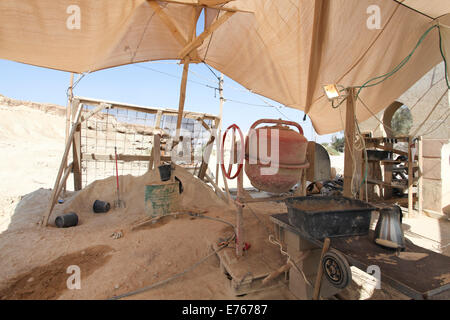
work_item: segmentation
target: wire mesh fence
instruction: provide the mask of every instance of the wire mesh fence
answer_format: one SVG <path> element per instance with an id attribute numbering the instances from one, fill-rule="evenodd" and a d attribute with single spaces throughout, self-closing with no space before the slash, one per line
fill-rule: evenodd
<path id="1" fill-rule="evenodd" d="M 148 171 L 155 133 L 160 131 L 155 130 L 158 115 L 154 109 L 147 112 L 143 109 L 139 111 L 119 106 L 115 106 L 107 108 L 97 113 L 82 123 L 81 130 L 81 172 L 83 188 L 94 181 L 116 175 L 116 167 L 115 154 L 118 153 L 117 170 L 119 175 L 128 175 L 139 176 Z M 203 151 L 211 135 L 210 131 L 205 128 L 198 119 L 183 118 L 181 127 L 183 138 L 183 150 L 189 145 L 190 156 L 181 160 L 174 159 L 173 162 L 191 168 L 195 168 L 200 166 Z M 176 130 L 177 115 L 172 112 L 167 114 L 162 111 L 159 127 L 163 132 L 161 143 L 161 155 L 166 158 L 174 153 L 169 153 Z M 94 109 L 96 105 L 83 102 L 82 114 L 87 114 Z M 211 128 L 215 122 L 211 119 L 203 119 L 205 125 Z"/>

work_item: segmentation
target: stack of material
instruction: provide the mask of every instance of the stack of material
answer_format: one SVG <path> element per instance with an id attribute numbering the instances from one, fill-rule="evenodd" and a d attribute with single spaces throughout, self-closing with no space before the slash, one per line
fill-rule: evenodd
<path id="1" fill-rule="evenodd" d="M 342 177 L 338 175 L 334 180 L 318 181 L 311 183 L 307 188 L 307 194 L 310 195 L 319 194 L 323 196 L 338 196 L 342 195 L 343 187 L 343 181 Z"/>

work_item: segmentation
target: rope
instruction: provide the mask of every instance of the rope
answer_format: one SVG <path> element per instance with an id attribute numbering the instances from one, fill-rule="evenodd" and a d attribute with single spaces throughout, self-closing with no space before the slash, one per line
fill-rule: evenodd
<path id="1" fill-rule="evenodd" d="M 344 132 L 344 143 L 347 144 L 348 149 L 350 152 L 351 157 L 352 161 L 352 168 L 353 168 L 351 184 L 351 191 L 352 195 L 356 198 L 356 191 L 354 190 L 355 178 L 357 177 L 356 166 L 356 161 L 355 154 L 350 146 L 350 141 L 349 137 L 345 133 L 345 129 Z M 343 109 L 339 108 L 339 111 L 341 123 L 342 127 L 345 128 L 345 127 L 342 115 L 342 110 Z M 356 120 L 356 115 L 355 117 L 355 122 Z"/>
<path id="2" fill-rule="evenodd" d="M 295 269 L 301 273 L 305 281 L 309 286 L 313 287 L 313 285 L 309 282 L 304 273 L 302 269 L 299 268 L 296 264 L 291 258 L 289 254 L 285 251 L 283 249 L 281 243 L 275 240 L 273 235 L 269 235 L 269 242 L 275 245 L 278 245 L 280 249 L 281 254 L 287 256 L 288 260 L 287 259 L 287 263 L 290 263 Z"/>
<path id="3" fill-rule="evenodd" d="M 77 79 L 73 85 L 68 87 L 66 91 L 66 95 L 69 100 L 72 100 L 73 96 L 73 90 L 78 84 L 86 75 L 90 73 L 90 71 L 88 71 L 86 72 L 81 74 L 81 76 Z M 70 90 L 70 95 L 69 93 Z"/>
<path id="4" fill-rule="evenodd" d="M 447 93 L 448 89 L 445 89 L 442 95 L 435 104 L 430 112 L 420 125 L 418 127 L 415 131 L 411 136 L 415 137 L 422 127 L 430 117 Z"/>
<path id="5" fill-rule="evenodd" d="M 432 134 L 433 133 L 442 126 L 442 124 L 446 123 L 448 118 L 450 117 L 450 110 L 447 110 L 440 118 L 442 119 L 446 113 L 448 115 L 442 120 L 440 122 L 434 129 L 431 128 L 435 125 L 431 125 L 427 132 L 422 133 L 422 136 L 427 136 Z"/>
<path id="6" fill-rule="evenodd" d="M 431 84 L 430 88 L 428 88 L 425 92 L 416 102 L 413 106 L 409 108 L 411 112 L 416 106 L 417 106 L 419 102 L 421 102 L 424 97 L 439 83 L 445 79 L 445 77 L 442 78 L 434 83 Z"/>

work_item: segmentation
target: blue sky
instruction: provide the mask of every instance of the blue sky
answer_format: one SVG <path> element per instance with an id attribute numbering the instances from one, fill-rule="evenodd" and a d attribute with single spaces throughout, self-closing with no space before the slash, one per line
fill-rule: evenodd
<path id="1" fill-rule="evenodd" d="M 80 81 L 74 90 L 74 95 L 148 106 L 172 108 L 177 109 L 182 68 L 176 61 L 162 61 L 123 66 L 95 72 L 87 75 Z M 0 94 L 16 99 L 55 104 L 66 106 L 66 93 L 70 79 L 70 73 L 32 66 L 0 59 Z M 318 142 L 327 142 L 331 140 L 332 135 L 318 136 L 314 131 L 309 120 L 303 121 L 304 112 L 284 107 L 278 109 L 266 106 L 261 97 L 247 91 L 243 86 L 224 76 L 224 97 L 229 100 L 224 104 L 223 121 L 223 129 L 236 122 L 245 133 L 254 121 L 263 118 L 283 119 L 295 121 L 301 124 L 308 140 L 314 140 Z M 189 71 L 186 99 L 185 110 L 203 112 L 213 114 L 219 114 L 219 94 L 212 87 L 217 87 L 217 80 L 211 71 L 203 64 L 192 64 Z M 275 106 L 282 106 L 274 101 L 263 99 Z M 216 74 L 221 74 L 213 69 Z"/>

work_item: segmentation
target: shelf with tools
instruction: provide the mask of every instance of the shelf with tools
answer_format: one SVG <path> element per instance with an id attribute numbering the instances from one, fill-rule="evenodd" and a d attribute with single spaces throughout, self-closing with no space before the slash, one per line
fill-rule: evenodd
<path id="1" fill-rule="evenodd" d="M 379 196 L 386 200 L 392 199 L 403 195 L 407 190 L 408 196 L 408 209 L 409 215 L 413 215 L 413 209 L 414 201 L 418 199 L 418 184 L 420 172 L 418 161 L 418 148 L 412 137 L 407 136 L 389 137 L 376 137 L 364 136 L 367 153 L 367 162 L 368 166 L 367 181 L 369 186 L 368 193 L 369 198 L 375 199 L 375 185 L 379 185 Z M 399 142 L 407 145 L 406 150 L 400 150 L 405 149 L 398 146 Z M 363 161 L 365 161 L 365 155 L 363 155 Z"/>

